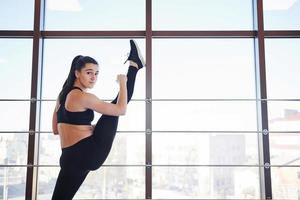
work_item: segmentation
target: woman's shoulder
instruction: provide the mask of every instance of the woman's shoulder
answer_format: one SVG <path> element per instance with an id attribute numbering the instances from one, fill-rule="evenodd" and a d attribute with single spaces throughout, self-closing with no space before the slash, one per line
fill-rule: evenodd
<path id="1" fill-rule="evenodd" d="M 83 101 L 83 96 L 84 96 L 83 92 L 79 90 L 71 90 L 66 96 L 66 98 L 64 102 L 65 106 L 68 105 L 74 105 L 74 104 L 76 105 L 81 104 L 82 99 Z"/>
<path id="2" fill-rule="evenodd" d="M 78 90 L 72 90 L 68 95 L 66 99 L 67 99 L 67 101 L 77 102 L 80 103 L 84 103 L 92 101 L 99 100 L 99 99 L 96 95 L 91 93 Z"/>
<path id="3" fill-rule="evenodd" d="M 72 90 L 68 93 L 66 97 L 66 101 L 69 100 L 75 100 L 82 97 L 82 96 L 84 92 L 81 92 L 83 91 L 72 89 L 74 90 Z"/>

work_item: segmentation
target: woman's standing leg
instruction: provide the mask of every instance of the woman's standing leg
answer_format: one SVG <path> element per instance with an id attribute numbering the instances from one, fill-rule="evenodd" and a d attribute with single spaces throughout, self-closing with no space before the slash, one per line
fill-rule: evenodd
<path id="1" fill-rule="evenodd" d="M 71 200 L 85 179 L 89 172 L 88 163 L 84 161 L 89 152 L 90 140 L 89 138 L 85 138 L 74 145 L 70 147 L 64 148 L 62 149 L 62 153 L 59 161 L 61 169 L 60 170 L 56 183 L 52 198 L 52 200 Z"/>
<path id="2" fill-rule="evenodd" d="M 53 194 L 52 200 L 71 200 L 87 176 L 90 170 L 89 167 L 89 161 L 93 159 L 93 157 L 90 152 L 91 152 L 91 147 L 94 141 L 89 137 L 83 139 L 77 143 L 69 147 L 63 148 L 61 156 L 59 162 L 61 168 L 59 173 Z"/>
<path id="3" fill-rule="evenodd" d="M 52 200 L 72 200 L 75 194 L 76 193 L 88 174 L 88 171 L 76 171 L 76 173 L 73 173 L 69 171 L 61 169 L 59 173 L 55 187 L 52 198 Z"/>

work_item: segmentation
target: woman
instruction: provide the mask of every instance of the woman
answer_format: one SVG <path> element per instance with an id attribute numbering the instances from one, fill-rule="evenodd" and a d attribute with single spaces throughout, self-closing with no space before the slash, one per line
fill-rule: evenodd
<path id="1" fill-rule="evenodd" d="M 87 89 L 92 88 L 97 81 L 98 69 L 98 64 L 93 58 L 86 56 L 77 56 L 73 59 L 69 75 L 63 86 L 62 90 L 59 95 L 53 115 L 52 125 L 54 134 L 59 134 L 61 143 L 62 153 L 60 159 L 60 170 L 52 197 L 52 200 L 71 200 L 90 171 L 98 169 L 106 159 L 110 151 L 116 133 L 119 115 L 125 115 L 127 104 L 130 100 L 133 94 L 136 75 L 139 69 L 144 68 L 144 63 L 136 45 L 134 41 L 130 40 L 131 49 L 128 59 L 130 66 L 129 65 L 127 76 L 123 75 L 118 75 L 117 80 L 120 86 L 119 93 L 115 99 L 110 103 L 102 101 L 92 94 L 87 92 Z M 90 124 L 94 117 L 94 111 L 103 114 L 94 127 Z"/>

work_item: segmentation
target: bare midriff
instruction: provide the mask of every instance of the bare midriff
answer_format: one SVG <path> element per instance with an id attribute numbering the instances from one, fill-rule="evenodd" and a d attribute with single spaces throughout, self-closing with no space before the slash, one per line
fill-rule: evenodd
<path id="1" fill-rule="evenodd" d="M 81 140 L 92 135 L 93 133 L 93 129 L 91 125 L 75 125 L 63 123 L 58 123 L 58 127 L 59 137 L 60 135 L 61 148 L 65 148 L 71 146 L 75 144 Z"/>

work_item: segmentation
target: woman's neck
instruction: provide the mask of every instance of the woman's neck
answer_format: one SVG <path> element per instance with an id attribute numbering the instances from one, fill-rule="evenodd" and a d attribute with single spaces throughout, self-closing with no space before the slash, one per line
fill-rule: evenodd
<path id="1" fill-rule="evenodd" d="M 77 81 L 75 81 L 73 85 L 73 87 L 77 87 L 81 89 L 81 90 L 86 92 L 87 90 L 87 88 L 86 88 L 81 84 Z"/>

